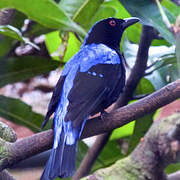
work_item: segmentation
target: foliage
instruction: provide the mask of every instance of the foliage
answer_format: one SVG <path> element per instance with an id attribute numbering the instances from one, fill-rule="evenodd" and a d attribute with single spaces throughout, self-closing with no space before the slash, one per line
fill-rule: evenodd
<path id="1" fill-rule="evenodd" d="M 131 16 L 135 16 L 141 18 L 141 23 L 134 25 L 127 30 L 121 44 L 121 49 L 123 49 L 124 55 L 131 68 L 134 63 L 141 31 L 141 24 L 146 24 L 152 26 L 160 32 L 161 39 L 152 41 L 153 47 L 150 47 L 149 66 L 152 65 L 150 69 L 148 67 L 146 76 L 141 80 L 136 90 L 136 96 L 146 95 L 162 87 L 168 83 L 178 78 L 178 72 L 177 57 L 175 53 L 174 45 L 179 43 L 167 28 L 162 20 L 161 15 L 155 2 L 151 0 L 133 0 L 129 1 L 121 0 L 109 0 L 105 1 L 101 0 L 62 0 L 58 3 L 52 0 L 27 0 L 23 1 L 19 0 L 1 0 L 0 6 L 0 10 L 7 8 L 15 8 L 16 10 L 14 17 L 10 24 L 6 25 L 0 25 L 0 34 L 4 35 L 0 37 L 0 87 L 13 83 L 25 80 L 48 72 L 57 68 L 61 62 L 66 62 L 79 50 L 81 43 L 77 37 L 77 33 L 81 41 L 91 26 L 97 21 L 110 16 L 119 18 L 123 18 Z M 138 120 L 114 131 L 108 143 L 95 164 L 93 170 L 104 167 L 126 156 L 128 154 L 122 154 L 122 148 L 118 143 L 118 139 L 126 139 L 129 143 L 129 152 L 133 150 L 150 126 L 152 122 L 153 113 L 144 117 L 143 122 Z M 0 95 L 0 116 L 4 117 L 9 120 L 19 124 L 25 125 L 35 132 L 39 131 L 43 116 L 32 111 L 31 107 L 19 100 L 6 97 Z M 11 51 L 16 47 L 28 44 L 38 51 L 42 49 L 33 41 L 35 37 L 43 34 L 45 35 L 45 45 L 50 55 L 47 57 L 35 54 L 28 56 L 26 55 L 19 57 Z M 171 23 L 175 23 L 176 18 L 180 11 L 180 7 L 174 4 L 169 0 L 163 0 L 162 3 L 163 8 Z M 88 148 L 84 143 L 80 143 L 78 154 L 78 164 L 85 154 Z M 32 21 L 32 25 L 26 31 L 22 31 L 23 21 L 28 18 Z M 174 170 L 171 167 L 171 172 Z"/>

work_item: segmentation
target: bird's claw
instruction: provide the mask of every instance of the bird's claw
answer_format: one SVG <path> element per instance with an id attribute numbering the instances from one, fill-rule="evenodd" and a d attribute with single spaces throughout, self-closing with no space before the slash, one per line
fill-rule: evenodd
<path id="1" fill-rule="evenodd" d="M 108 114 L 104 109 L 102 112 L 101 110 L 101 116 L 100 114 L 102 121 L 107 114 L 108 116 Z"/>

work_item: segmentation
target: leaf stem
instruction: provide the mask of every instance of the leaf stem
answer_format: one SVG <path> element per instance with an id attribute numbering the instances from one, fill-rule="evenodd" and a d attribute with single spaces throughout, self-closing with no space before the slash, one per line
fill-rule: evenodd
<path id="1" fill-rule="evenodd" d="M 160 3 L 159 0 L 155 0 L 158 7 L 161 15 L 162 17 L 163 22 L 164 22 L 168 29 L 172 29 L 170 28 L 172 27 L 170 22 L 163 9 L 163 8 Z"/>

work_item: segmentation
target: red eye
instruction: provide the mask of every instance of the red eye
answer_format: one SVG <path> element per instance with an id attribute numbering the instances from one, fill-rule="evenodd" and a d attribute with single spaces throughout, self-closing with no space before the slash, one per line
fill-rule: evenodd
<path id="1" fill-rule="evenodd" d="M 115 20 L 110 20 L 109 23 L 112 27 L 116 26 L 116 24 Z"/>

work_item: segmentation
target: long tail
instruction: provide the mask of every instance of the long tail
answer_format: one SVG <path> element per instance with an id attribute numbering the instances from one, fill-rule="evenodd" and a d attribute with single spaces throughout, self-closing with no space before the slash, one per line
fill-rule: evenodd
<path id="1" fill-rule="evenodd" d="M 64 132 L 62 132 L 61 135 L 60 141 L 57 147 L 52 149 L 50 156 L 40 180 L 51 180 L 57 177 L 64 178 L 68 177 L 73 175 L 75 171 L 76 153 L 76 143 L 71 145 L 67 145 L 65 142 L 65 139 Z"/>

